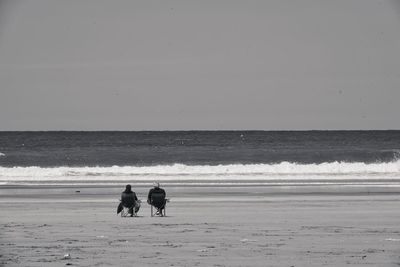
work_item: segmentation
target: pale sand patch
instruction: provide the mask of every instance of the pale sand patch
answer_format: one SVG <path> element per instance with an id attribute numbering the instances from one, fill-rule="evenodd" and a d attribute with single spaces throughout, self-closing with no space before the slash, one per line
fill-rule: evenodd
<path id="1" fill-rule="evenodd" d="M 169 192 L 173 192 L 167 211 L 167 217 L 150 217 L 149 206 L 144 203 L 138 218 L 121 218 L 115 214 L 118 196 L 86 194 L 84 189 L 77 195 L 73 189 L 62 192 L 65 197 L 44 196 L 41 189 L 36 193 L 32 188 L 27 195 L 22 188 L 12 196 L 0 198 L 0 266 L 214 266 L 400 266 L 400 215 L 399 210 L 400 196 L 393 194 L 349 194 L 345 196 L 334 194 L 287 194 L 283 195 L 253 194 L 248 192 L 258 192 L 259 188 L 245 189 L 246 193 L 235 193 L 233 199 L 228 188 L 213 189 L 212 193 L 206 194 L 207 189 L 197 190 L 195 195 L 189 197 L 187 190 L 170 188 Z M 139 189 L 142 198 L 147 189 Z M 65 254 L 70 254 L 70 259 L 64 259 Z"/>

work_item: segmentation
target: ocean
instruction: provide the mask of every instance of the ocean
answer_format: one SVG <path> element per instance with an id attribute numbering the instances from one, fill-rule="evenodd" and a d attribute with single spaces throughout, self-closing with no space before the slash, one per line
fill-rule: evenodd
<path id="1" fill-rule="evenodd" d="M 157 131 L 123 132 L 119 131 L 79 132 L 59 131 L 61 132 L 0 132 L 0 185 L 87 184 L 123 184 L 129 182 L 139 184 L 148 184 L 155 180 L 176 185 L 194 184 L 207 185 L 245 185 L 264 184 L 268 185 L 317 184 L 351 184 L 400 185 L 400 131 Z"/>

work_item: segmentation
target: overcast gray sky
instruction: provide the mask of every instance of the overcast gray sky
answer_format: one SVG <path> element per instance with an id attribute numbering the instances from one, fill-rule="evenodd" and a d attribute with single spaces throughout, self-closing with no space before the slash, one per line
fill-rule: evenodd
<path id="1" fill-rule="evenodd" d="M 303 129 L 400 129 L 400 0 L 315 0 L 237 1 L 233 0 L 193 1 L 108 1 L 94 0 L 78 1 L 38 0 L 34 1 L 0 0 L 0 130 L 109 130 L 242 129 L 280 130 Z"/>

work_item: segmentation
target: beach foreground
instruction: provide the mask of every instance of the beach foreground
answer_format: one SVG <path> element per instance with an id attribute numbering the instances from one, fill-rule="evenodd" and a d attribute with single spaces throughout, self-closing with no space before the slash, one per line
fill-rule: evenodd
<path id="1" fill-rule="evenodd" d="M 227 187 L 167 187 L 171 200 L 167 209 L 167 217 L 150 217 L 150 207 L 144 202 L 137 218 L 122 218 L 116 215 L 120 187 L 44 187 L 0 187 L 0 241 L 0 266 L 225 266 L 400 266 L 400 215 L 398 211 L 400 196 L 397 191 L 376 189 L 369 193 L 364 190 L 350 190 L 347 194 L 321 191 L 313 194 L 301 187 L 290 189 L 290 193 L 266 187 L 231 188 Z M 141 199 L 145 199 L 147 187 L 135 189 Z"/>

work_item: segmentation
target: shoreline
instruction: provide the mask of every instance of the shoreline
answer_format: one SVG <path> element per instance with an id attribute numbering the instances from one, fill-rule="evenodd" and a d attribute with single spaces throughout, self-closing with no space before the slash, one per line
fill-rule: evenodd
<path id="1" fill-rule="evenodd" d="M 294 201 L 297 199 L 301 201 L 312 201 L 328 199 L 334 199 L 335 201 L 348 200 L 364 200 L 380 198 L 400 198 L 400 187 L 370 185 L 370 186 L 361 185 L 354 186 L 344 185 L 327 185 L 277 186 L 215 186 L 205 185 L 175 186 L 166 184 L 161 186 L 166 190 L 168 198 L 172 199 L 172 203 L 183 202 L 227 202 L 231 201 L 248 202 L 267 202 Z M 22 185 L 4 186 L 0 186 L 0 204 L 32 202 L 38 203 L 55 202 L 59 203 L 80 202 L 118 203 L 120 195 L 125 186 L 113 185 L 99 185 L 61 185 L 31 186 Z M 138 185 L 132 184 L 132 188 L 136 193 L 139 199 L 146 203 L 147 194 L 151 186 Z"/>

